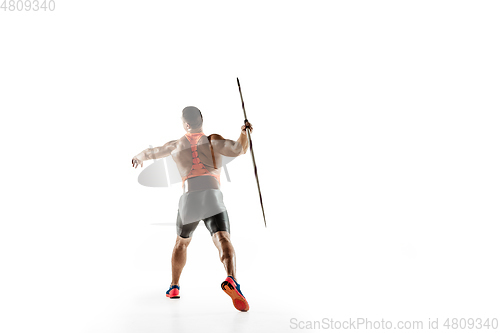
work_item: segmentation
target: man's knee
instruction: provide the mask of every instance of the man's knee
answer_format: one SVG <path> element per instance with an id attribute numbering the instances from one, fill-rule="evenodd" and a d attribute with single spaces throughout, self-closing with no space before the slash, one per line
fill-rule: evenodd
<path id="1" fill-rule="evenodd" d="M 178 236 L 175 243 L 174 248 L 177 250 L 182 250 L 186 249 L 189 244 L 191 240 L 191 238 L 183 238 Z"/>
<path id="2" fill-rule="evenodd" d="M 226 231 L 219 231 L 213 234 L 214 241 L 215 240 L 219 242 L 219 243 L 224 244 L 231 243 L 230 238 L 230 234 Z"/>

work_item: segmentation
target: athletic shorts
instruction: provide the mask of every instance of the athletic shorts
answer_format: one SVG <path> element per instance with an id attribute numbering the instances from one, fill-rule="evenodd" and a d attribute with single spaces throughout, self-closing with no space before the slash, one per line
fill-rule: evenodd
<path id="1" fill-rule="evenodd" d="M 210 233 L 212 237 L 214 233 L 220 231 L 226 231 L 230 234 L 230 228 L 228 215 L 226 210 L 222 212 L 217 214 L 203 219 L 206 227 Z M 187 224 L 183 224 L 179 212 L 178 213 L 176 225 L 177 229 L 177 234 L 182 238 L 190 238 L 197 227 L 200 221 L 192 222 Z"/>

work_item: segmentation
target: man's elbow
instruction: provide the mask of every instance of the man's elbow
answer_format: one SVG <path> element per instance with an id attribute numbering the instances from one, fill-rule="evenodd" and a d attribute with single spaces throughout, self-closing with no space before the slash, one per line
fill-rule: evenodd
<path id="1" fill-rule="evenodd" d="M 236 142 L 234 149 L 237 155 L 238 156 L 242 155 L 246 153 L 248 147 L 247 146 L 243 146 L 238 142 Z"/>

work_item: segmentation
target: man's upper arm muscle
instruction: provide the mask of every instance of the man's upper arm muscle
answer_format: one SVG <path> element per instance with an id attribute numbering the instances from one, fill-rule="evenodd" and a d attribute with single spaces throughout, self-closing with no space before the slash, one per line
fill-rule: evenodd
<path id="1" fill-rule="evenodd" d="M 235 157 L 240 155 L 244 153 L 243 148 L 239 142 L 228 139 L 224 139 L 221 135 L 217 134 L 213 134 L 208 137 L 214 148 L 215 152 L 219 153 L 225 156 L 231 157 Z"/>
<path id="2" fill-rule="evenodd" d="M 162 146 L 151 148 L 145 150 L 145 158 L 146 160 L 151 159 L 157 159 L 169 156 L 176 147 L 177 145 L 177 141 L 179 140 L 173 140 L 169 142 L 168 142 Z"/>
<path id="3" fill-rule="evenodd" d="M 168 142 L 160 148 L 160 152 L 158 153 L 162 156 L 160 157 L 166 157 L 171 155 L 172 151 L 176 149 L 178 140 L 173 140 Z"/>

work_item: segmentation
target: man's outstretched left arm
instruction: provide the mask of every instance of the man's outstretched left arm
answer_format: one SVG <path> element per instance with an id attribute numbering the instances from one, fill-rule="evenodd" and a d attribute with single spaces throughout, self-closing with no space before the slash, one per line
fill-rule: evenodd
<path id="1" fill-rule="evenodd" d="M 168 141 L 165 145 L 153 148 L 148 148 L 140 153 L 133 157 L 132 162 L 132 166 L 136 168 L 139 164 L 143 167 L 143 162 L 150 159 L 157 159 L 169 156 L 176 147 L 177 143 L 177 139 L 169 142 Z"/>

